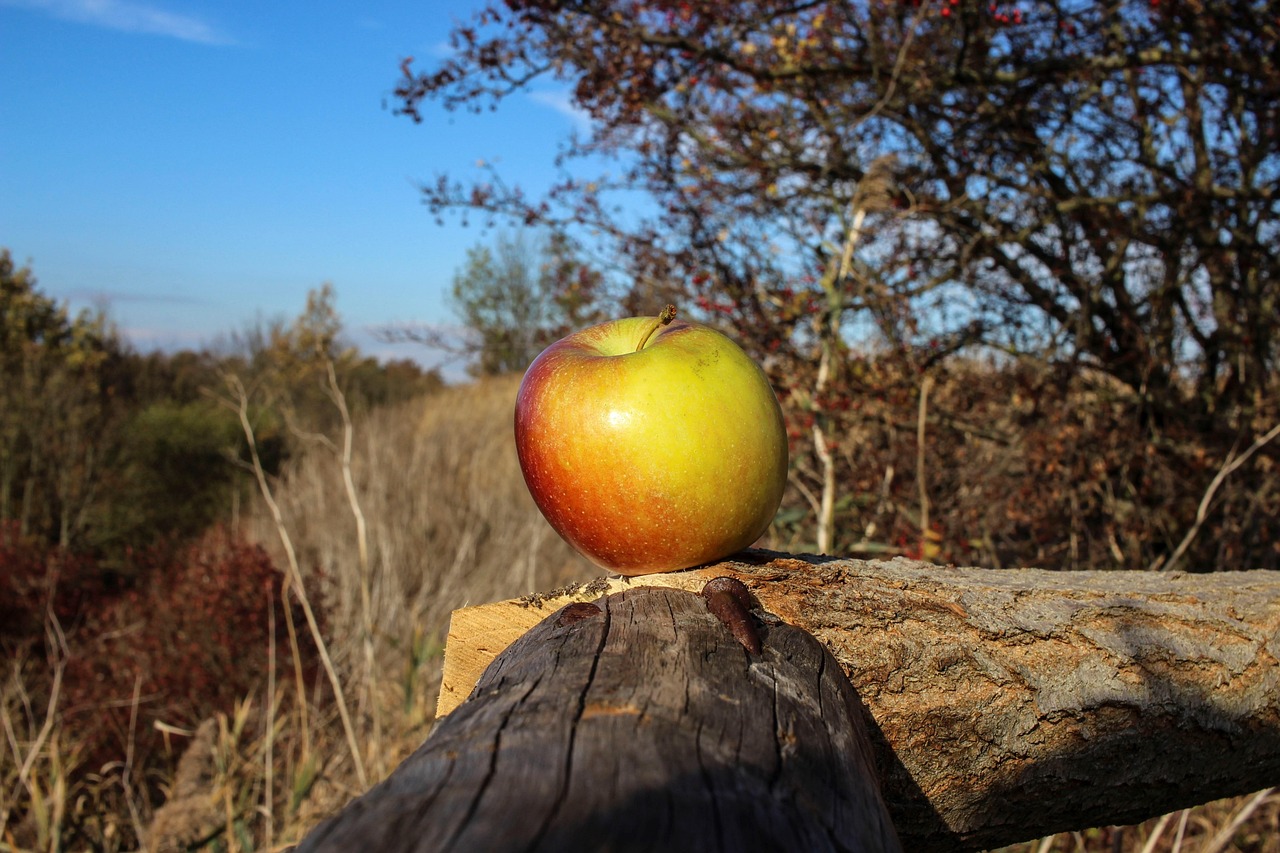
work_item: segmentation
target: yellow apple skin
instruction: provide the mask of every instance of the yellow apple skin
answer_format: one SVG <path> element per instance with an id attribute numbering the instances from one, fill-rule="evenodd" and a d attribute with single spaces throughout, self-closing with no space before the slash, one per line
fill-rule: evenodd
<path id="1" fill-rule="evenodd" d="M 597 565 L 626 576 L 676 570 L 715 561 L 751 545 L 766 531 L 780 504 L 787 474 L 787 442 L 780 406 L 762 370 L 728 336 L 701 324 L 679 321 L 662 326 L 653 316 L 616 320 L 575 333 L 548 347 L 528 368 L 519 390 L 515 414 L 515 436 L 522 471 L 533 498 L 555 531 Z"/>

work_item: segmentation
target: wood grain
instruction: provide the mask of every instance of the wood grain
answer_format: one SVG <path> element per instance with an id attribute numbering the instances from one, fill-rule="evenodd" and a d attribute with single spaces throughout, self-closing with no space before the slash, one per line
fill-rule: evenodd
<path id="1" fill-rule="evenodd" d="M 389 777 L 304 838 L 297 853 L 359 850 L 410 851 L 718 850 L 899 851 L 899 846 L 878 789 L 858 698 L 828 652 L 807 633 L 781 624 L 773 626 L 760 656 L 749 653 L 696 595 L 679 589 L 637 588 L 603 598 L 596 614 L 582 607 L 554 612 L 512 644 L 488 667 L 469 700 L 442 721 L 425 744 Z"/>
<path id="2" fill-rule="evenodd" d="M 710 578 L 725 574 L 743 580 L 775 624 L 788 623 L 814 635 L 838 662 L 864 703 L 888 806 L 907 850 L 985 849 L 1070 829 L 1135 822 L 1171 810 L 1280 784 L 1280 578 L 1269 572 L 1193 574 L 960 569 L 904 560 L 866 561 L 752 552 L 738 559 L 690 572 L 631 579 L 630 587 L 648 584 L 697 590 Z M 490 606 L 486 616 L 494 625 L 510 622 L 509 640 L 569 599 L 589 600 L 623 584 L 615 581 L 588 589 Z M 465 629 L 451 632 L 445 662 L 468 646 Z M 461 670 L 454 670 L 450 693 L 465 695 L 470 686 Z M 484 640 L 493 655 L 502 649 L 501 629 Z"/>

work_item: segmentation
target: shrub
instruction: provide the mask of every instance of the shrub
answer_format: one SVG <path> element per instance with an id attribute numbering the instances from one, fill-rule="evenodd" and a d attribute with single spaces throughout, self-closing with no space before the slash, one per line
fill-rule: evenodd
<path id="1" fill-rule="evenodd" d="M 955 359 L 930 367 L 927 405 L 920 406 L 925 377 L 909 362 L 885 356 L 849 358 L 823 398 L 812 401 L 813 367 L 792 364 L 779 387 L 791 439 L 793 474 L 777 533 L 788 550 L 811 550 L 821 467 L 811 434 L 817 417 L 825 418 L 826 438 L 836 465 L 835 554 L 901 555 L 969 565 L 1071 569 L 1143 569 L 1163 566 L 1195 525 L 1200 504 L 1229 460 L 1239 458 L 1280 419 L 1276 403 L 1260 404 L 1253 419 L 1222 430 L 1205 430 L 1202 424 L 1157 417 L 1138 395 L 1106 376 L 1027 361 L 984 362 Z M 1280 443 L 1273 440 L 1219 482 L 1179 568 L 1194 572 L 1280 567 L 1280 487 L 1273 473 L 1280 462 Z"/>
<path id="2" fill-rule="evenodd" d="M 187 403 L 167 401 L 154 403 L 132 414 L 123 436 L 115 477 L 115 496 L 103 509 L 94 542 L 117 552 L 127 546 L 142 547 L 173 535 L 187 541 L 199 535 L 217 521 L 230 515 L 234 496 L 242 475 L 232 462 L 245 442 L 234 414 L 208 400 Z"/>
<path id="3" fill-rule="evenodd" d="M 301 671 L 304 691 L 325 702 L 315 648 L 293 601 L 286 610 L 282 576 L 264 550 L 216 530 L 184 548 L 155 547 L 126 553 L 123 573 L 138 582 L 125 588 L 112 588 L 96 561 L 17 536 L 11 525 L 0 528 L 0 638 L 16 670 L 10 674 L 21 686 L 18 706 L 6 689 L 6 713 L 21 706 L 27 727 L 35 730 L 51 703 L 57 713 L 60 747 L 47 763 L 65 775 L 65 802 L 77 804 L 67 815 L 63 842 L 100 848 L 136 845 L 141 826 L 137 815 L 148 813 L 162 798 L 161 783 L 172 775 L 175 752 L 166 747 L 167 732 L 196 729 L 203 720 L 233 713 L 246 696 L 262 696 L 271 666 L 282 684 Z M 36 665 L 47 620 L 48 627 L 60 626 L 67 639 L 45 650 L 50 666 Z M 40 811 L 31 801 L 20 801 L 12 810 L 12 823 L 27 826 Z M 54 671 L 64 663 L 59 695 L 53 693 Z M 290 619 L 297 628 L 296 641 L 290 638 Z M 0 779 L 17 772 L 6 766 Z M 133 822 L 121 818 L 134 812 Z"/>
<path id="4" fill-rule="evenodd" d="M 262 548 L 233 540 L 217 529 L 194 544 L 170 554 L 159 548 L 133 554 L 135 573 L 146 581 L 104 602 L 78 634 L 68 667 L 66 721 L 93 744 L 84 757 L 90 770 L 132 754 L 134 766 L 143 767 L 155 759 L 161 739 L 154 722 L 190 729 L 217 712 L 228 712 L 239 698 L 261 690 L 269 667 L 268 643 L 273 627 L 277 672 L 292 672 L 288 619 L 301 626 L 299 612 L 285 613 L 282 595 L 283 577 Z M 297 634 L 298 651 L 309 682 L 315 681 L 315 649 L 304 630 Z"/>
<path id="5" fill-rule="evenodd" d="M 51 612 L 63 626 L 71 626 L 81 618 L 88 603 L 102 599 L 110 580 L 101 573 L 92 559 L 49 545 L 44 541 L 20 535 L 18 522 L 0 522 L 0 652 L 11 658 L 23 647 L 42 637 L 47 617 Z"/>

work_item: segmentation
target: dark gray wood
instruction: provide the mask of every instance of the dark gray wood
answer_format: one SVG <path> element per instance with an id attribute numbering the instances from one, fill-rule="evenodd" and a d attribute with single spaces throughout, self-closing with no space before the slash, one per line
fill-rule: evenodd
<path id="1" fill-rule="evenodd" d="M 486 671 L 469 700 L 442 721 L 421 748 L 385 780 L 311 832 L 297 848 L 298 853 L 322 851 L 712 851 L 896 851 L 901 849 L 879 791 L 858 697 L 834 659 L 810 634 L 780 623 L 766 627 L 761 655 L 751 655 L 695 594 L 669 589 L 639 588 L 602 599 L 599 614 L 579 606 L 552 614 L 505 651 Z"/>

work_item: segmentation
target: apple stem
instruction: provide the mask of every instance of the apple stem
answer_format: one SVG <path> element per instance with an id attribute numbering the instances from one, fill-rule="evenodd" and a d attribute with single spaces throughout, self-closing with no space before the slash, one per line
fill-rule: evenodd
<path id="1" fill-rule="evenodd" d="M 637 351 L 644 348 L 650 338 L 660 327 L 668 325 L 675 319 L 677 312 L 675 305 L 671 304 L 667 304 L 652 326 L 650 326 L 640 341 L 636 348 Z"/>

